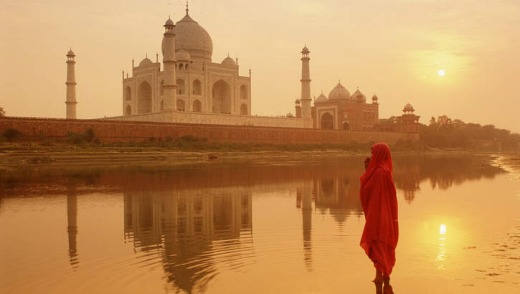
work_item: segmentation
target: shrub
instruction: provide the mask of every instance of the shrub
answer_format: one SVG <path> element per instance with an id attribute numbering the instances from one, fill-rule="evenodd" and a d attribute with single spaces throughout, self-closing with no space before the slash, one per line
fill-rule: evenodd
<path id="1" fill-rule="evenodd" d="M 13 141 L 19 137 L 20 137 L 21 133 L 19 130 L 12 128 L 7 128 L 2 134 L 3 137 L 9 141 Z"/>

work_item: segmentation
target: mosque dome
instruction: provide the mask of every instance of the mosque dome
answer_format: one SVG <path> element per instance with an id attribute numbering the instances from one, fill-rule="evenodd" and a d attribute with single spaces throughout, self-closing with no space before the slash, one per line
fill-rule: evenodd
<path id="1" fill-rule="evenodd" d="M 330 101 L 331 100 L 348 99 L 350 98 L 350 94 L 346 88 L 340 83 L 338 83 L 338 85 L 330 92 L 328 97 Z"/>
<path id="2" fill-rule="evenodd" d="M 305 45 L 301 52 L 303 54 L 308 54 L 311 52 L 309 50 Z"/>
<path id="3" fill-rule="evenodd" d="M 74 57 L 75 55 L 73 51 L 71 50 L 73 49 L 70 49 L 67 54 L 66 56 L 70 56 Z"/>
<path id="4" fill-rule="evenodd" d="M 176 37 L 175 38 L 175 42 L 176 50 L 185 50 L 193 59 L 202 59 L 207 61 L 211 61 L 213 47 L 211 38 L 207 31 L 195 21 L 187 14 L 186 14 L 184 18 L 177 22 L 175 30 Z"/>
<path id="5" fill-rule="evenodd" d="M 145 66 L 152 65 L 153 63 L 150 59 L 146 57 L 146 58 L 143 59 L 139 64 L 139 66 Z"/>
<path id="6" fill-rule="evenodd" d="M 300 105 L 301 103 L 300 99 L 296 99 L 295 102 L 296 105 Z"/>
<path id="7" fill-rule="evenodd" d="M 364 94 L 357 89 L 356 92 L 354 92 L 351 98 L 353 100 L 357 102 L 366 102 L 366 98 Z"/>
<path id="8" fill-rule="evenodd" d="M 229 56 L 227 57 L 223 60 L 221 64 L 225 66 L 229 66 L 232 67 L 236 66 L 236 62 L 231 58 Z"/>
<path id="9" fill-rule="evenodd" d="M 413 107 L 410 103 L 408 103 L 404 106 L 403 111 L 404 112 L 413 112 L 415 111 Z"/>
<path id="10" fill-rule="evenodd" d="M 320 103 L 329 101 L 328 100 L 328 99 L 322 92 L 315 101 L 315 103 Z"/>
<path id="11" fill-rule="evenodd" d="M 175 59 L 178 61 L 190 61 L 191 59 L 191 58 L 190 54 L 183 50 L 178 50 L 175 55 Z"/>

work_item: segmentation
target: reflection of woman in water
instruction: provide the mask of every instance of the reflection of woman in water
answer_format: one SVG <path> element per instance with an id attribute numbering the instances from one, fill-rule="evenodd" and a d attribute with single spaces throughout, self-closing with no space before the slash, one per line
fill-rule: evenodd
<path id="1" fill-rule="evenodd" d="M 389 285 L 390 275 L 395 264 L 395 250 L 398 240 L 399 233 L 398 226 L 398 211 L 396 193 L 392 173 L 392 161 L 389 147 L 383 143 L 377 143 L 372 146 L 372 157 L 366 165 L 366 171 L 361 177 L 360 199 L 364 212 L 366 222 L 361 239 L 360 244 L 369 258 L 373 262 L 376 269 L 375 283 Z"/>

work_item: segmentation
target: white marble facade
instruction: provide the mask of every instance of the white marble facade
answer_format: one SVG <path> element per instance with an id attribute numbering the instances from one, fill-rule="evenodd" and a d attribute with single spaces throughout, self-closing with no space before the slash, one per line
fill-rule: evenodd
<path id="1" fill-rule="evenodd" d="M 146 57 L 135 67 L 133 61 L 131 75 L 123 73 L 123 117 L 130 119 L 133 115 L 137 121 L 141 115 L 164 112 L 171 112 L 181 114 L 187 112 L 201 114 L 221 114 L 245 116 L 251 116 L 251 76 L 240 76 L 238 62 L 228 56 L 218 63 L 212 61 L 213 42 L 210 36 L 206 30 L 191 18 L 186 8 L 186 15 L 175 24 L 169 18 L 165 24 L 165 31 L 162 44 L 163 61 L 159 63 L 159 58 L 157 54 L 155 62 Z"/>

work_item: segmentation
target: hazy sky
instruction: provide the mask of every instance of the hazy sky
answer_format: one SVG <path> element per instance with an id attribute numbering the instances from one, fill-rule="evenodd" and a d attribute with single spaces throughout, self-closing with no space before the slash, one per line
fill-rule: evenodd
<path id="1" fill-rule="evenodd" d="M 339 81 L 352 93 L 358 88 L 369 98 L 374 94 L 379 96 L 381 118 L 399 114 L 406 103 L 412 103 L 423 124 L 433 116 L 445 115 L 468 122 L 486 123 L 520 133 L 520 1 L 516 0 L 277 0 L 248 1 L 213 0 L 191 0 L 189 15 L 208 31 L 213 41 L 213 62 L 220 62 L 228 55 L 239 58 L 241 76 L 252 70 L 252 113 L 260 115 L 284 115 L 294 111 L 294 101 L 300 94 L 301 62 L 299 53 L 305 44 L 311 51 L 311 91 L 316 97 L 322 92 L 327 95 Z M 162 27 L 169 14 L 176 23 L 185 15 L 185 0 L 87 0 L 0 0 L 0 104 L 9 116 L 65 117 L 66 53 L 71 47 L 76 54 L 77 106 L 78 119 L 122 115 L 122 71 L 131 71 L 132 58 L 137 64 L 147 55 L 154 61 L 156 53 L 161 53 Z M 438 76 L 439 69 L 445 69 L 445 77 Z"/>

